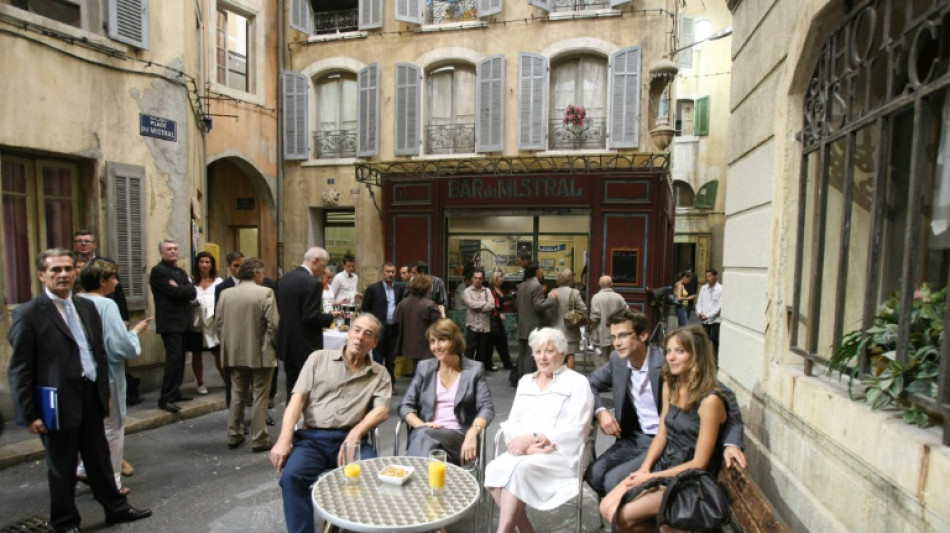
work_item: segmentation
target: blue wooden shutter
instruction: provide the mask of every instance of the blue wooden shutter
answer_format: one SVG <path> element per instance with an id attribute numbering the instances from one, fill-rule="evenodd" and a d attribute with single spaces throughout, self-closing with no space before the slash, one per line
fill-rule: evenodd
<path id="1" fill-rule="evenodd" d="M 383 21 L 383 0 L 359 0 L 359 29 L 381 28 Z"/>
<path id="2" fill-rule="evenodd" d="M 147 268 L 145 262 L 146 223 L 145 210 L 145 167 L 118 163 L 106 162 L 107 191 L 106 195 L 108 223 L 109 254 L 114 258 L 119 268 L 122 280 L 122 287 L 129 310 L 140 310 L 146 308 Z"/>
<path id="3" fill-rule="evenodd" d="M 314 16 L 310 0 L 291 0 L 291 17 L 290 24 L 292 28 L 309 35 L 313 33 Z"/>
<path id="4" fill-rule="evenodd" d="M 484 17 L 500 13 L 502 10 L 502 0 L 478 0 L 477 8 L 478 10 L 478 17 Z"/>
<path id="5" fill-rule="evenodd" d="M 309 85 L 307 77 L 299 73 L 285 70 L 282 74 L 283 104 L 283 151 L 285 160 L 308 160 L 308 99 Z"/>
<path id="6" fill-rule="evenodd" d="M 529 0 L 530 5 L 537 7 L 546 11 L 550 11 L 551 5 L 552 0 Z"/>
<path id="7" fill-rule="evenodd" d="M 610 107 L 610 129 L 609 136 L 611 148 L 634 148 L 639 145 L 640 111 L 640 75 L 641 53 L 640 47 L 632 47 L 615 52 L 611 57 Z"/>
<path id="8" fill-rule="evenodd" d="M 546 148 L 547 120 L 548 61 L 546 57 L 530 53 L 521 53 L 519 68 L 519 149 L 526 150 L 542 150 Z"/>
<path id="9" fill-rule="evenodd" d="M 421 111 L 420 89 L 421 81 L 421 69 L 414 65 L 406 63 L 396 63 L 395 111 L 395 145 L 394 154 L 399 155 L 419 155 L 419 135 Z"/>
<path id="10" fill-rule="evenodd" d="M 476 100 L 477 107 L 476 126 L 476 152 L 499 152 L 504 150 L 505 59 L 503 55 L 497 55 L 486 59 L 477 65 L 477 75 Z"/>
<path id="11" fill-rule="evenodd" d="M 423 0 L 395 0 L 395 20 L 418 24 L 422 24 L 423 20 Z"/>
<path id="12" fill-rule="evenodd" d="M 358 75 L 357 128 L 357 156 L 366 157 L 378 155 L 379 147 L 379 68 L 376 62 L 359 71 Z"/>
<path id="13" fill-rule="evenodd" d="M 148 0 L 109 0 L 109 20 L 108 29 L 110 38 L 142 49 L 149 49 L 149 5 Z"/>

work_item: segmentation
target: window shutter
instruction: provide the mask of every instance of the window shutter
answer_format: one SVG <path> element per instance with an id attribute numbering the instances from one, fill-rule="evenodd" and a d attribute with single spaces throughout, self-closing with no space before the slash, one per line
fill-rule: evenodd
<path id="1" fill-rule="evenodd" d="M 710 102 L 709 97 L 705 96 L 695 100 L 694 107 L 694 134 L 698 136 L 705 136 L 709 134 L 709 124 Z"/>
<path id="2" fill-rule="evenodd" d="M 147 285 L 145 257 L 146 228 L 145 209 L 145 172 L 144 167 L 118 163 L 107 162 L 106 168 L 107 188 L 107 210 L 109 222 L 109 253 L 116 261 L 123 281 L 122 286 L 129 310 L 140 310 L 146 307 L 146 289 Z"/>
<path id="3" fill-rule="evenodd" d="M 291 27 L 308 35 L 312 34 L 313 22 L 314 17 L 310 0 L 292 0 L 291 7 Z"/>
<path id="4" fill-rule="evenodd" d="M 678 32 L 676 49 L 681 49 L 686 46 L 693 44 L 695 42 L 694 31 L 694 18 L 683 16 L 680 20 Z M 677 53 L 677 63 L 679 67 L 688 68 L 693 68 L 693 48 L 688 48 Z"/>
<path id="5" fill-rule="evenodd" d="M 610 0 L 610 5 L 611 7 L 615 7 L 629 2 L 631 0 Z"/>
<path id="6" fill-rule="evenodd" d="M 478 64 L 476 93 L 477 111 L 476 152 L 500 152 L 504 150 L 504 117 L 505 63 L 503 55 L 497 55 L 486 59 Z"/>
<path id="7" fill-rule="evenodd" d="M 526 150 L 545 150 L 547 105 L 548 61 L 545 57 L 530 53 L 520 53 L 519 76 L 519 149 Z"/>
<path id="8" fill-rule="evenodd" d="M 381 28 L 383 15 L 383 0 L 359 0 L 359 29 Z"/>
<path id="9" fill-rule="evenodd" d="M 149 49 L 149 9 L 148 0 L 109 0 L 109 38 L 143 49 Z"/>
<path id="10" fill-rule="evenodd" d="M 395 108 L 396 112 L 395 123 L 395 155 L 419 155 L 420 97 L 421 69 L 412 64 L 402 63 L 396 63 L 396 95 Z"/>
<path id="11" fill-rule="evenodd" d="M 631 47 L 612 54 L 611 71 L 610 148 L 636 148 L 639 143 L 640 93 L 640 74 L 641 52 L 640 47 Z"/>
<path id="12" fill-rule="evenodd" d="M 418 24 L 422 24 L 423 20 L 423 0 L 396 0 L 395 5 L 395 20 Z"/>
<path id="13" fill-rule="evenodd" d="M 309 84 L 306 76 L 292 71 L 283 71 L 282 75 L 283 101 L 283 150 L 285 160 L 308 160 L 308 96 Z"/>
<path id="14" fill-rule="evenodd" d="M 537 7 L 546 11 L 550 11 L 551 0 L 530 0 L 530 5 Z"/>
<path id="15" fill-rule="evenodd" d="M 502 9 L 502 0 L 478 0 L 478 17 L 484 17 L 500 13 Z"/>
<path id="16" fill-rule="evenodd" d="M 374 63 L 359 71 L 358 75 L 357 128 L 357 156 L 365 157 L 378 155 L 379 147 L 378 131 L 379 127 L 379 71 L 378 64 Z"/>

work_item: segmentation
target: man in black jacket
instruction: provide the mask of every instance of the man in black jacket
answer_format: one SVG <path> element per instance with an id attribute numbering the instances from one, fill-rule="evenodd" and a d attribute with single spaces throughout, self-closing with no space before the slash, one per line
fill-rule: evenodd
<path id="1" fill-rule="evenodd" d="M 37 259 L 38 277 L 45 287 L 39 296 L 15 309 L 8 337 L 12 350 L 8 374 L 18 423 L 26 425 L 29 432 L 40 436 L 47 453 L 48 479 L 51 503 L 50 524 L 58 531 L 78 531 L 81 518 L 75 504 L 76 468 L 81 454 L 95 499 L 103 506 L 107 523 L 125 522 L 150 517 L 151 510 L 132 508 L 116 486 L 103 420 L 109 409 L 109 373 L 100 317 L 94 304 L 83 298 L 73 297 L 71 293 L 76 276 L 75 254 L 62 248 L 44 251 Z M 58 427 L 47 427 L 43 419 L 43 410 L 37 401 L 39 387 L 49 387 L 57 391 Z"/>
<path id="2" fill-rule="evenodd" d="M 169 412 L 176 413 L 181 410 L 175 401 L 187 401 L 194 398 L 180 394 L 185 365 L 184 335 L 190 329 L 192 322 L 193 303 L 196 298 L 196 290 L 187 273 L 177 265 L 179 254 L 178 243 L 169 239 L 163 239 L 159 245 L 159 249 L 162 259 L 151 271 L 149 281 L 155 303 L 155 315 L 156 331 L 161 335 L 165 349 L 166 363 L 158 407 Z"/>
<path id="3" fill-rule="evenodd" d="M 401 299 L 401 292 L 394 282 L 396 268 L 393 262 L 387 260 L 381 267 L 381 280 L 366 288 L 360 311 L 372 313 L 384 325 L 379 335 L 380 340 L 373 352 L 373 358 L 376 362 L 385 366 L 390 375 L 390 379 L 394 381 L 395 345 L 397 330 L 393 323 L 393 315 L 396 307 Z"/>

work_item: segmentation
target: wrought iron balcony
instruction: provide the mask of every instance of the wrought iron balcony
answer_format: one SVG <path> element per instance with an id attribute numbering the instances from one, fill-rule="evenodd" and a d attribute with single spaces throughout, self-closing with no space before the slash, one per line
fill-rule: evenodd
<path id="1" fill-rule="evenodd" d="M 606 120 L 602 118 L 595 118 L 587 117 L 584 126 L 579 127 L 572 124 L 565 124 L 562 118 L 550 121 L 549 141 L 550 149 L 556 150 L 587 149 L 602 149 L 606 147 Z"/>
<path id="2" fill-rule="evenodd" d="M 551 12 L 567 12 L 576 11 L 599 10 L 610 8 L 609 0 L 553 0 L 551 6 Z"/>
<path id="3" fill-rule="evenodd" d="M 315 159 L 337 158 L 347 158 L 356 156 L 356 130 L 326 130 L 324 131 L 315 131 L 313 136 L 314 156 Z"/>
<path id="4" fill-rule="evenodd" d="M 349 32 L 358 30 L 359 20 L 359 9 L 353 9 L 334 11 L 315 12 L 314 16 L 315 22 L 315 30 L 316 34 L 327 34 Z"/>
<path id="5" fill-rule="evenodd" d="M 425 24 L 439 24 L 466 21 L 473 21 L 478 19 L 477 0 L 432 0 L 431 7 L 427 7 L 425 15 Z"/>
<path id="6" fill-rule="evenodd" d="M 449 124 L 447 125 L 433 125 L 425 127 L 425 153 L 430 154 L 446 154 L 473 153 L 475 149 L 475 124 Z"/>

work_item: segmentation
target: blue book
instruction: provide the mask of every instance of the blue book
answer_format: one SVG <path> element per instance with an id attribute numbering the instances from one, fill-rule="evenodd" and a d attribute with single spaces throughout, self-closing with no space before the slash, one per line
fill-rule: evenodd
<path id="1" fill-rule="evenodd" d="M 48 430 L 60 430 L 60 425 L 59 415 L 58 390 L 56 387 L 37 387 L 37 403 L 40 413 L 40 417 Z"/>

